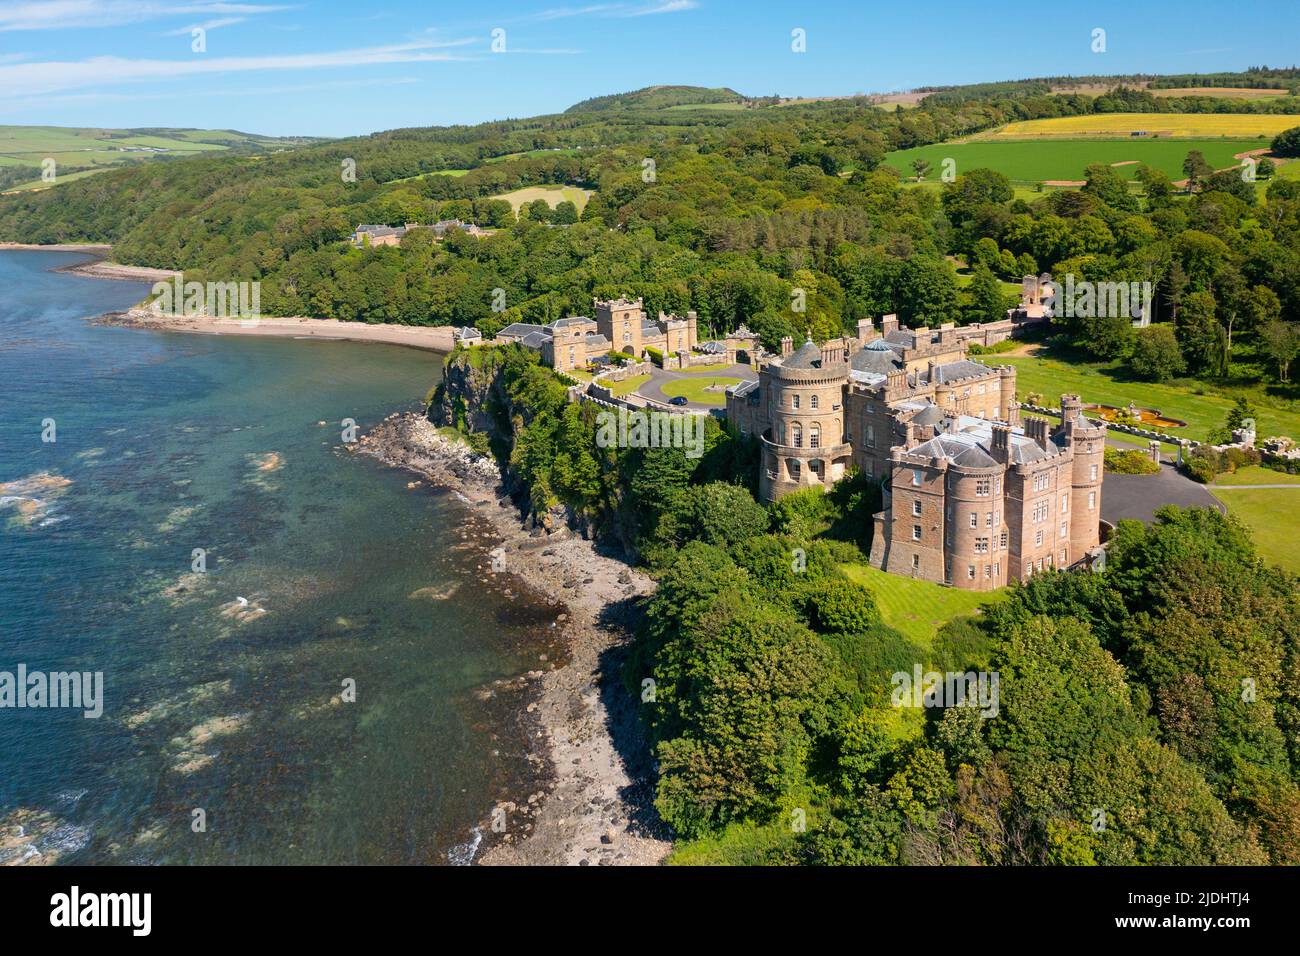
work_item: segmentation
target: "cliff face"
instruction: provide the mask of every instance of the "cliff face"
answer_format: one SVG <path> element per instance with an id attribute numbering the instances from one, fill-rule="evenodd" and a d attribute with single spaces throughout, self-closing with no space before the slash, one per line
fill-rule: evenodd
<path id="1" fill-rule="evenodd" d="M 487 438 L 479 450 L 490 448 L 500 466 L 503 485 L 536 526 L 550 531 L 566 524 L 588 535 L 589 520 L 552 501 L 540 500 L 509 460 L 519 434 L 539 416 L 558 413 L 567 400 L 565 390 L 550 370 L 539 366 L 535 358 L 510 349 L 484 348 L 459 349 L 449 354 L 444 364 L 444 378 L 431 397 L 427 413 L 428 420 L 441 427 L 453 427 L 469 435 L 473 446 L 477 435 Z"/>

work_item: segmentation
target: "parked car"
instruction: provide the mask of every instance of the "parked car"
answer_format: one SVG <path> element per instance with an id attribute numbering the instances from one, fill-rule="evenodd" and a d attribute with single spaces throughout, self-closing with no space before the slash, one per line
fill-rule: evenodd
<path id="1" fill-rule="evenodd" d="M 669 399 L 669 404 L 676 406 L 683 406 L 688 404 L 688 399 L 683 396 L 676 396 Z"/>

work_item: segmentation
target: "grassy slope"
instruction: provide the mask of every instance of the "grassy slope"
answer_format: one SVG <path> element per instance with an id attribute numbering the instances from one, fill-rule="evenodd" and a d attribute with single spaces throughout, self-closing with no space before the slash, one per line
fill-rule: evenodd
<path id="1" fill-rule="evenodd" d="M 1002 600 L 1006 592 L 1002 590 L 991 592 L 973 592 L 884 572 L 866 565 L 849 565 L 842 567 L 847 577 L 872 591 L 885 623 L 899 631 L 921 647 L 929 647 L 938 629 L 954 617 L 974 613 L 983 606 Z"/>
<path id="2" fill-rule="evenodd" d="M 1278 565 L 1294 573 L 1300 573 L 1300 553 L 1294 545 L 1300 536 L 1300 476 L 1293 476 L 1256 466 L 1241 469 L 1233 474 L 1222 475 L 1209 490 L 1249 527 L 1260 556 L 1267 562 Z M 1281 484 L 1289 487 L 1276 488 L 1257 487 L 1269 484 Z"/>

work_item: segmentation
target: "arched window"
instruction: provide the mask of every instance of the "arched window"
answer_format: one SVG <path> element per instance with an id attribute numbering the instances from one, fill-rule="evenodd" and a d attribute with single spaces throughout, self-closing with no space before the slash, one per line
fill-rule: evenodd
<path id="1" fill-rule="evenodd" d="M 819 395 L 813 394 L 810 398 L 810 405 L 811 409 L 818 409 L 819 405 Z"/>
<path id="2" fill-rule="evenodd" d="M 793 447 L 803 447 L 802 442 L 802 429 L 800 424 L 796 422 L 791 425 L 792 441 Z"/>

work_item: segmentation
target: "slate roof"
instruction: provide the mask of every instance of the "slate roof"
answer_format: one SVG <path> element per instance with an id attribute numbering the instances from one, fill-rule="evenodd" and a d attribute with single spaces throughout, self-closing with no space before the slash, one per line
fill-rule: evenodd
<path id="1" fill-rule="evenodd" d="M 967 416 L 959 416 L 955 433 L 944 432 L 910 450 L 908 454 L 934 458 L 944 458 L 959 466 L 971 468 L 992 467 L 998 464 L 991 454 L 993 421 Z M 1018 429 L 1013 429 L 1010 438 L 1010 464 L 1038 462 L 1062 454 L 1062 449 L 1053 438 L 1045 449 Z M 920 413 L 913 421 L 928 413 L 928 409 Z"/>
<path id="2" fill-rule="evenodd" d="M 519 337 L 525 336 L 531 333 L 539 333 L 545 331 L 545 327 L 540 325 L 528 323 L 513 323 L 499 331 L 498 335 L 514 336 Z"/>
<path id="3" fill-rule="evenodd" d="M 820 369 L 822 365 L 822 353 L 820 348 L 810 340 L 781 362 L 782 367 L 789 369 Z"/>

